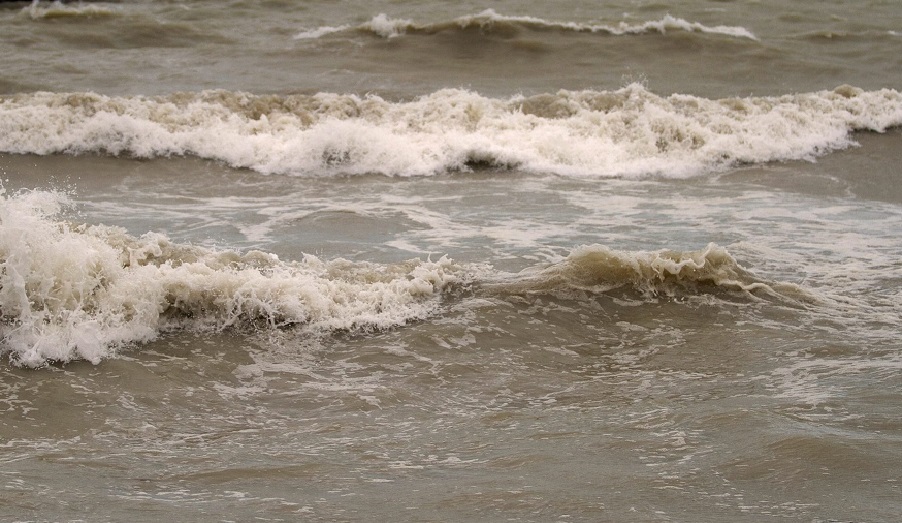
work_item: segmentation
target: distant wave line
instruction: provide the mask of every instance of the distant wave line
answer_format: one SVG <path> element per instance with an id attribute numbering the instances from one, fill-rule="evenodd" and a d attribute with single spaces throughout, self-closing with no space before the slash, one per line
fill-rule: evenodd
<path id="1" fill-rule="evenodd" d="M 713 27 L 667 15 L 659 20 L 632 24 L 622 21 L 614 25 L 548 21 L 540 18 L 524 16 L 507 16 L 499 14 L 490 8 L 477 14 L 461 17 L 448 22 L 428 24 L 419 24 L 411 20 L 391 18 L 382 12 L 361 25 L 324 26 L 299 32 L 295 35 L 294 39 L 316 39 L 331 34 L 354 30 L 369 32 L 384 38 L 396 38 L 409 32 L 426 33 L 434 33 L 444 30 L 473 28 L 488 29 L 497 24 L 512 24 L 523 27 L 537 29 L 549 29 L 588 33 L 603 33 L 616 36 L 642 34 L 653 32 L 665 33 L 670 30 L 716 34 L 758 40 L 752 32 L 743 27 L 718 25 Z"/>

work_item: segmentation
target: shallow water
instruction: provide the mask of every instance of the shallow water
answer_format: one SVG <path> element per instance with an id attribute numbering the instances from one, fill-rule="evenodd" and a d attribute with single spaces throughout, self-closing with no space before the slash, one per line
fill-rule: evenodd
<path id="1" fill-rule="evenodd" d="M 900 490 L 902 265 L 900 44 L 900 15 L 893 2 L 614 2 L 454 4 L 432 3 L 126 2 L 3 4 L 0 64 L 0 314 L 0 519 L 14 521 L 249 521 L 896 521 L 902 513 Z"/>

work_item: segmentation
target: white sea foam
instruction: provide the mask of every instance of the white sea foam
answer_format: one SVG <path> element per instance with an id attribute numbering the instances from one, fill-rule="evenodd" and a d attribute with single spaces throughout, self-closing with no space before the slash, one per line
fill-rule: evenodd
<path id="1" fill-rule="evenodd" d="M 369 30 L 376 34 L 385 38 L 390 38 L 398 36 L 402 34 L 409 28 L 416 27 L 412 20 L 404 19 L 394 19 L 387 17 L 384 13 L 376 16 L 368 22 L 360 26 L 361 29 Z"/>
<path id="2" fill-rule="evenodd" d="M 392 328 L 442 312 L 442 295 L 478 297 L 480 292 L 492 295 L 602 293 L 622 288 L 640 298 L 735 295 L 793 306 L 806 306 L 818 300 L 797 285 L 760 279 L 742 267 L 725 248 L 712 244 L 699 251 L 616 251 L 600 245 L 578 247 L 560 261 L 514 274 L 497 271 L 485 265 L 459 265 L 444 257 L 435 262 L 418 260 L 389 265 L 305 256 L 298 262 L 284 262 L 272 254 L 256 251 L 241 253 L 175 243 L 159 233 L 131 236 L 121 228 L 98 225 L 75 225 L 61 219 L 69 198 L 56 192 L 36 191 L 11 194 L 0 193 L 0 353 L 16 364 L 37 367 L 52 361 L 87 360 L 96 363 L 115 354 L 124 346 L 148 341 L 173 329 L 295 329 L 312 336 L 339 331 L 368 331 Z"/>
<path id="3" fill-rule="evenodd" d="M 154 232 L 137 238 L 116 227 L 73 225 L 58 219 L 68 199 L 57 193 L 37 191 L 12 195 L 0 194 L 0 352 L 18 364 L 37 367 L 48 361 L 88 360 L 95 363 L 115 353 L 122 345 L 151 340 L 161 332 L 175 328 L 263 327 L 268 329 L 294 326 L 316 332 L 390 328 L 429 315 L 436 309 L 441 290 L 459 277 L 459 267 L 445 257 L 435 262 L 415 260 L 388 266 L 339 259 L 324 261 L 310 255 L 298 262 L 283 262 L 273 255 L 257 251 L 242 254 L 177 244 Z"/>
<path id="4" fill-rule="evenodd" d="M 752 32 L 745 28 L 737 26 L 726 26 L 722 25 L 714 26 L 709 26 L 696 22 L 690 22 L 683 19 L 674 17 L 667 15 L 662 20 L 645 22 L 637 25 L 632 25 L 622 22 L 614 29 L 601 29 L 610 31 L 614 34 L 636 34 L 657 31 L 661 33 L 665 33 L 669 30 L 676 30 L 714 34 L 718 34 L 740 38 L 745 38 L 756 40 L 758 39 Z"/>
<path id="5" fill-rule="evenodd" d="M 79 2 L 72 4 L 60 2 L 59 0 L 42 2 L 38 0 L 34 0 L 28 7 L 24 8 L 22 12 L 31 18 L 35 20 L 59 18 L 81 18 L 104 17 L 112 16 L 118 13 L 118 7 L 96 3 L 85 3 Z"/>
<path id="6" fill-rule="evenodd" d="M 314 39 L 338 32 L 354 30 L 369 32 L 384 38 L 393 38 L 409 33 L 434 33 L 440 31 L 475 27 L 485 31 L 497 26 L 516 26 L 545 30 L 549 29 L 585 33 L 597 33 L 618 36 L 643 34 L 656 32 L 679 31 L 705 33 L 757 40 L 756 36 L 746 28 L 735 26 L 710 26 L 667 15 L 661 19 L 632 24 L 622 21 L 616 24 L 598 24 L 550 21 L 535 17 L 502 15 L 490 8 L 478 13 L 460 17 L 449 22 L 429 23 L 417 23 L 412 20 L 391 18 L 384 13 L 380 13 L 367 22 L 356 26 L 322 27 L 303 31 L 295 35 L 295 39 Z"/>
<path id="7" fill-rule="evenodd" d="M 516 23 L 535 27 L 594 33 L 605 33 L 613 35 L 643 34 L 651 32 L 665 33 L 669 30 L 718 34 L 741 38 L 757 39 L 753 33 L 745 28 L 736 26 L 709 26 L 696 22 L 690 22 L 683 19 L 667 15 L 659 20 L 649 21 L 633 24 L 622 21 L 615 25 L 547 21 L 543 19 L 532 17 L 521 17 L 500 15 L 490 8 L 476 15 L 459 18 L 455 22 L 462 27 L 473 25 L 486 26 L 499 22 Z"/>
<path id="8" fill-rule="evenodd" d="M 331 34 L 346 31 L 352 27 L 348 25 L 344 25 L 340 26 L 324 26 L 299 32 L 293 37 L 296 39 L 316 39 Z"/>
<path id="9" fill-rule="evenodd" d="M 333 94 L 266 96 L 223 91 L 177 94 L 164 97 L 112 97 L 91 93 L 37 93 L 0 97 L 0 151 L 37 154 L 102 152 L 143 157 L 194 155 L 269 174 L 316 175 L 378 173 L 395 176 L 418 176 L 470 170 L 475 167 L 506 168 L 568 176 L 693 176 L 735 164 L 807 159 L 854 145 L 849 132 L 857 130 L 881 131 L 902 124 L 902 94 L 894 90 L 865 91 L 847 86 L 828 91 L 770 97 L 756 97 L 715 100 L 686 95 L 659 96 L 636 84 L 614 91 L 565 91 L 528 97 L 489 98 L 470 91 L 446 89 L 408 101 L 392 102 L 379 97 Z"/>

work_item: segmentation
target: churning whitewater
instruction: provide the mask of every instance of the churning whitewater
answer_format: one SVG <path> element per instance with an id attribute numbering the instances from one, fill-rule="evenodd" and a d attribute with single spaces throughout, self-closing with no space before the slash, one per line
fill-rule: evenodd
<path id="1" fill-rule="evenodd" d="M 221 91 L 176 94 L 160 97 L 114 97 L 91 93 L 35 93 L 0 97 L 0 151 L 22 154 L 103 153 L 149 158 L 173 155 L 192 155 L 267 174 L 310 176 L 375 173 L 393 176 L 425 176 L 487 167 L 537 173 L 594 177 L 693 176 L 744 163 L 805 160 L 854 145 L 850 132 L 864 130 L 881 132 L 902 124 L 902 94 L 892 89 L 865 91 L 847 85 L 828 91 L 776 97 L 712 99 L 686 95 L 659 96 L 636 84 L 614 91 L 571 91 L 497 99 L 457 89 L 442 90 L 410 101 L 389 101 L 375 95 L 363 96 L 322 93 L 314 95 L 258 95 Z"/>
<path id="2" fill-rule="evenodd" d="M 257 251 L 241 253 L 175 243 L 157 232 L 134 237 L 119 227 L 74 224 L 59 218 L 70 201 L 62 193 L 35 191 L 1 196 L 0 205 L 0 299 L 2 351 L 14 364 L 32 367 L 80 359 L 98 363 L 126 345 L 153 340 L 160 334 L 178 329 L 207 331 L 299 328 L 310 335 L 344 331 L 364 332 L 401 326 L 441 312 L 442 299 L 481 291 L 489 295 L 534 294 L 569 295 L 578 290 L 601 293 L 625 287 L 639 298 L 661 295 L 679 298 L 702 293 L 723 293 L 795 303 L 812 297 L 796 285 L 762 281 L 741 267 L 726 250 L 713 244 L 697 252 L 622 252 L 599 245 L 582 246 L 553 266 L 532 268 L 517 274 L 500 273 L 487 266 L 460 266 L 445 256 L 435 262 L 414 259 L 401 264 L 383 265 L 339 259 L 324 261 L 309 254 L 299 261 L 281 261 L 276 255 Z"/>
<path id="3" fill-rule="evenodd" d="M 897 522 L 902 511 L 902 183 L 902 11 L 897 0 L 614 1 L 256 0 L 79 1 L 0 1 L 0 481 L 0 521 L 66 521 L 559 522 Z"/>

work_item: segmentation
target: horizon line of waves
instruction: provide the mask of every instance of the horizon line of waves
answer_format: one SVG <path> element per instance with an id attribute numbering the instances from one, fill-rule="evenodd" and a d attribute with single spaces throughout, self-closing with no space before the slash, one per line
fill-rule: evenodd
<path id="1" fill-rule="evenodd" d="M 623 251 L 596 244 L 577 247 L 561 260 L 546 266 L 529 268 L 516 274 L 501 274 L 481 286 L 487 290 L 505 295 L 522 295 L 543 294 L 567 296 L 576 293 L 606 294 L 623 289 L 641 299 L 655 299 L 663 297 L 679 300 L 698 295 L 732 295 L 758 302 L 764 301 L 781 304 L 796 308 L 806 308 L 822 301 L 816 294 L 794 283 L 767 280 L 758 277 L 742 266 L 727 249 L 711 242 L 703 249 L 692 251 L 661 250 L 655 251 Z"/>
<path id="2" fill-rule="evenodd" d="M 325 261 L 309 254 L 299 261 L 281 261 L 276 255 L 259 251 L 241 253 L 174 243 L 162 234 L 151 232 L 135 238 L 121 228 L 98 225 L 73 225 L 58 217 L 69 203 L 66 196 L 56 192 L 36 191 L 7 195 L 0 191 L 0 356 L 7 355 L 14 364 L 31 367 L 80 359 L 96 363 L 117 353 L 119 348 L 151 340 L 169 330 L 277 329 L 298 328 L 313 335 L 344 331 L 365 332 L 392 328 L 426 318 L 437 310 L 444 291 L 467 280 L 466 271 L 445 256 L 436 261 L 414 259 L 390 265 L 336 259 Z"/>
<path id="3" fill-rule="evenodd" d="M 152 97 L 114 97 L 91 93 L 28 93 L 0 97 L 0 151 L 20 154 L 91 153 L 124 154 L 142 158 L 191 155 L 262 173 L 313 176 L 380 174 L 390 176 L 427 176 L 486 168 L 568 176 L 611 177 L 689 177 L 720 170 L 734 165 L 809 159 L 855 145 L 849 133 L 861 130 L 881 132 L 902 125 L 902 94 L 893 89 L 866 91 L 846 85 L 833 90 L 768 97 L 714 99 L 678 94 L 662 97 L 636 83 L 614 91 L 582 90 L 494 99 L 461 89 L 444 89 L 410 100 L 393 102 L 374 95 L 319 93 L 312 95 L 258 95 L 220 90 Z"/>
<path id="4" fill-rule="evenodd" d="M 738 38 L 743 38 L 758 41 L 757 37 L 748 29 L 737 26 L 707 26 L 698 22 L 691 22 L 667 14 L 661 19 L 631 24 L 623 21 L 614 25 L 551 21 L 529 16 L 512 16 L 502 15 L 490 8 L 476 14 L 459 17 L 450 21 L 423 24 L 417 23 L 410 19 L 392 18 L 382 12 L 368 21 L 358 25 L 324 26 L 299 32 L 293 38 L 298 39 L 316 39 L 330 34 L 355 31 L 373 34 L 386 39 L 394 38 L 407 34 L 432 34 L 445 31 L 475 29 L 485 32 L 505 32 L 522 28 L 543 31 L 551 30 L 580 33 L 605 34 L 612 36 L 638 35 L 655 32 L 665 34 L 669 30 L 723 35 Z"/>

